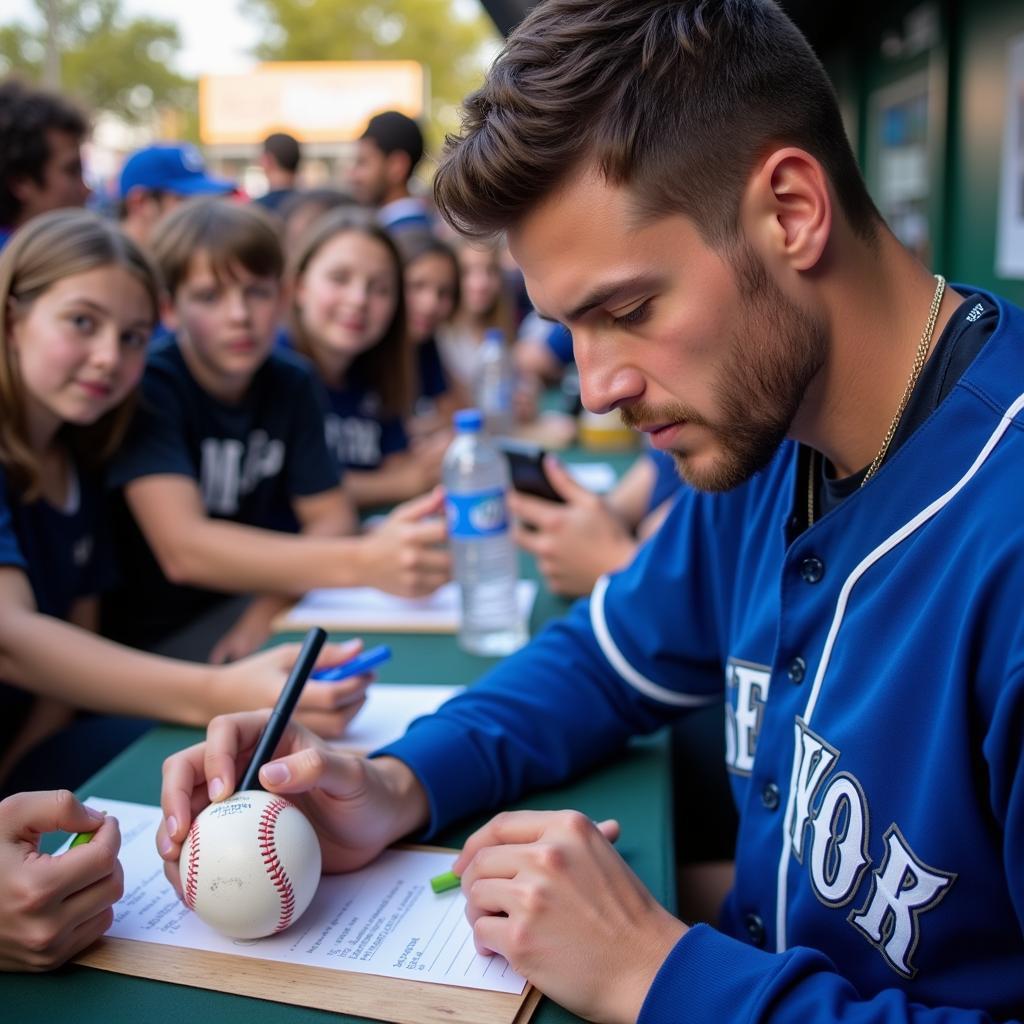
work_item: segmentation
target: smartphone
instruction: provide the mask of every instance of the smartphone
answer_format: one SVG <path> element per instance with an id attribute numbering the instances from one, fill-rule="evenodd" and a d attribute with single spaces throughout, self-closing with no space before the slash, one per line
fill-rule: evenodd
<path id="1" fill-rule="evenodd" d="M 546 453 L 544 449 L 534 444 L 506 439 L 502 439 L 498 445 L 508 459 L 512 485 L 515 490 L 553 502 L 564 503 L 565 499 L 553 488 L 544 471 L 543 460 Z"/>

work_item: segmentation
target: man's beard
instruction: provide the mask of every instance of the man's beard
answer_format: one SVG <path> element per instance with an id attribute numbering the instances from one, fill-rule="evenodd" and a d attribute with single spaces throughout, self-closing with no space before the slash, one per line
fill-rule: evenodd
<path id="1" fill-rule="evenodd" d="M 730 338 L 728 357 L 711 389 L 720 417 L 714 424 L 683 404 L 655 406 L 640 402 L 621 407 L 622 420 L 630 426 L 684 422 L 709 430 L 717 442 L 718 454 L 711 466 L 698 468 L 686 451 L 670 451 L 682 478 L 694 488 L 713 492 L 729 490 L 744 482 L 769 463 L 788 432 L 809 384 L 824 364 L 826 349 L 826 328 L 785 297 L 749 247 L 742 247 L 730 259 L 737 277 L 741 302 L 749 312 L 740 330 L 745 337 Z"/>

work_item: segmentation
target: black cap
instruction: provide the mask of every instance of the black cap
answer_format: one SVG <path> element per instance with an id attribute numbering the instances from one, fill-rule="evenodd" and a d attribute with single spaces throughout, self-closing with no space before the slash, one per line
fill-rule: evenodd
<path id="1" fill-rule="evenodd" d="M 370 139 L 386 154 L 398 151 L 405 152 L 410 158 L 410 175 L 423 156 L 424 144 L 422 132 L 416 121 L 398 111 L 387 111 L 376 115 L 370 119 L 361 139 Z"/>

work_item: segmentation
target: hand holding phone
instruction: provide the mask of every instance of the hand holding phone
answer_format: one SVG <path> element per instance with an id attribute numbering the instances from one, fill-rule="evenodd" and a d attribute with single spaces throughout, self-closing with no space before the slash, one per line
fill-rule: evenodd
<path id="1" fill-rule="evenodd" d="M 554 502 L 564 504 L 566 499 L 557 492 L 548 479 L 543 463 L 546 453 L 540 446 L 531 443 L 502 438 L 498 445 L 508 459 L 512 485 L 515 490 Z"/>

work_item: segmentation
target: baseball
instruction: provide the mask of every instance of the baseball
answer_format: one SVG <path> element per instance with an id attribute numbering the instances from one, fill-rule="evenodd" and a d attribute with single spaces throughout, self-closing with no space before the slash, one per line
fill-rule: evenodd
<path id="1" fill-rule="evenodd" d="M 244 791 L 209 806 L 196 817 L 184 844 L 179 862 L 184 902 L 209 926 L 230 937 L 247 939 L 269 936 L 286 928 L 303 914 L 317 890 L 321 871 L 321 854 L 318 839 L 308 819 L 289 801 L 264 791 Z"/>

